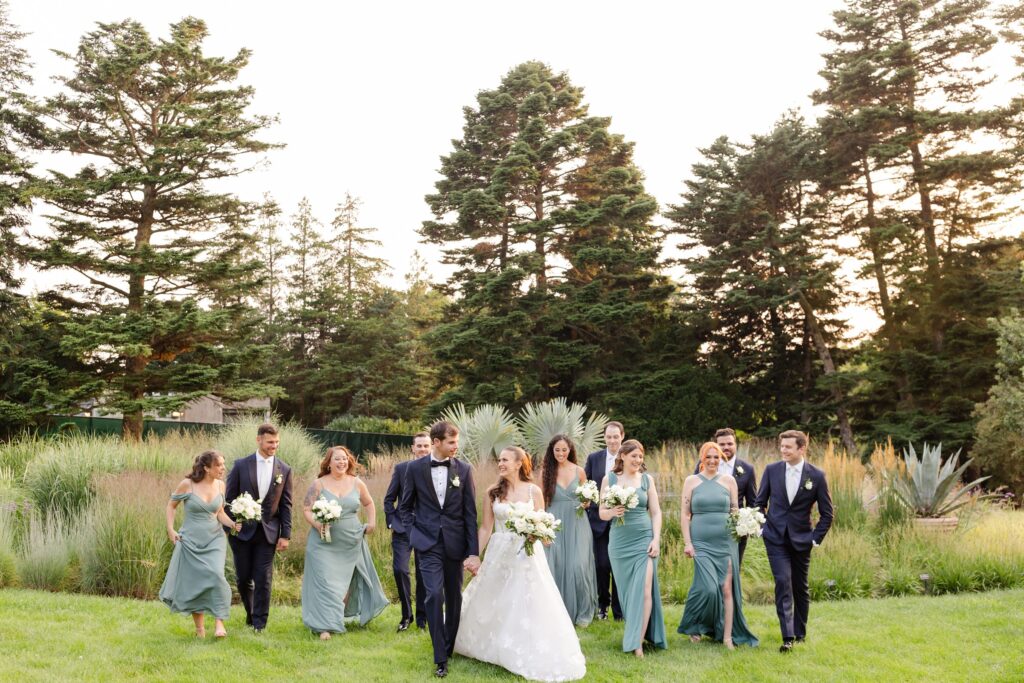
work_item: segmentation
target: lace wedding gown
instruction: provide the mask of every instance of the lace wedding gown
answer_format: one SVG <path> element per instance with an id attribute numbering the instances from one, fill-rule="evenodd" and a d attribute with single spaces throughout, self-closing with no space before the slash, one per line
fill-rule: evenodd
<path id="1" fill-rule="evenodd" d="M 586 673 L 585 661 L 575 630 L 547 564 L 542 545 L 537 541 L 533 556 L 526 555 L 522 538 L 504 529 L 510 508 L 508 503 L 494 502 L 495 528 L 479 571 L 464 590 L 460 624 L 454 648 L 461 655 L 498 665 L 527 679 L 542 681 L 568 681 L 582 679 Z"/>

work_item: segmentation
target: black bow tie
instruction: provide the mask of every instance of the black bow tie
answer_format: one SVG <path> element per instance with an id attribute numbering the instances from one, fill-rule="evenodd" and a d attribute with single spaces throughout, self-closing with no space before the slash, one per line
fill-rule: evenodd
<path id="1" fill-rule="evenodd" d="M 431 460 L 431 467 L 443 467 L 450 468 L 450 460 L 441 461 Z"/>

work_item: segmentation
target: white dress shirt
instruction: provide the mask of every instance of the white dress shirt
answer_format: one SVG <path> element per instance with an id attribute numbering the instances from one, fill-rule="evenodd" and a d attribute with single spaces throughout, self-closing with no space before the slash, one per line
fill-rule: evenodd
<path id="1" fill-rule="evenodd" d="M 606 467 L 605 474 L 606 476 L 613 471 L 617 455 L 612 453 L 606 449 Z M 600 485 L 600 482 L 597 483 Z"/>
<path id="2" fill-rule="evenodd" d="M 431 466 L 431 476 L 437 498 L 442 508 L 444 504 L 448 480 L 450 465 L 447 467 L 437 467 Z M 430 458 L 431 462 L 444 462 L 431 455 Z M 447 461 L 451 462 L 451 458 Z"/>
<path id="3" fill-rule="evenodd" d="M 786 489 L 789 502 L 792 503 L 799 489 L 803 466 L 803 459 L 796 465 L 786 464 Z"/>
<path id="4" fill-rule="evenodd" d="M 734 472 L 735 456 L 731 460 L 727 461 L 721 458 L 718 469 L 718 474 L 733 476 Z"/>
<path id="5" fill-rule="evenodd" d="M 264 457 L 257 452 L 257 471 L 258 497 L 261 501 L 265 498 L 269 490 L 272 479 L 274 467 L 274 456 Z"/>

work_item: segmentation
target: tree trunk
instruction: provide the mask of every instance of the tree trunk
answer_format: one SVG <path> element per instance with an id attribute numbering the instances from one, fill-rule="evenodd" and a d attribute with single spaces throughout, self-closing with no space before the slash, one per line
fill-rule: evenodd
<path id="1" fill-rule="evenodd" d="M 823 367 L 824 373 L 827 377 L 834 377 L 837 372 L 829 349 L 819 326 L 812 306 L 802 291 L 796 290 L 796 294 L 800 305 L 804 312 L 806 322 Z M 848 454 L 853 455 L 859 453 L 853 435 L 846 407 L 846 398 L 840 388 L 834 384 L 829 388 L 836 405 L 836 413 L 839 424 L 841 440 Z"/>

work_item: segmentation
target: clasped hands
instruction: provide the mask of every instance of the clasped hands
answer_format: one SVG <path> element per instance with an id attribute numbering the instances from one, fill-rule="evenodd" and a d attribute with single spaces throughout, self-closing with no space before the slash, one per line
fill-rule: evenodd
<path id="1" fill-rule="evenodd" d="M 474 577 L 478 574 L 481 562 L 478 556 L 474 555 L 469 557 L 464 560 L 463 565 L 464 569 L 470 572 Z"/>

